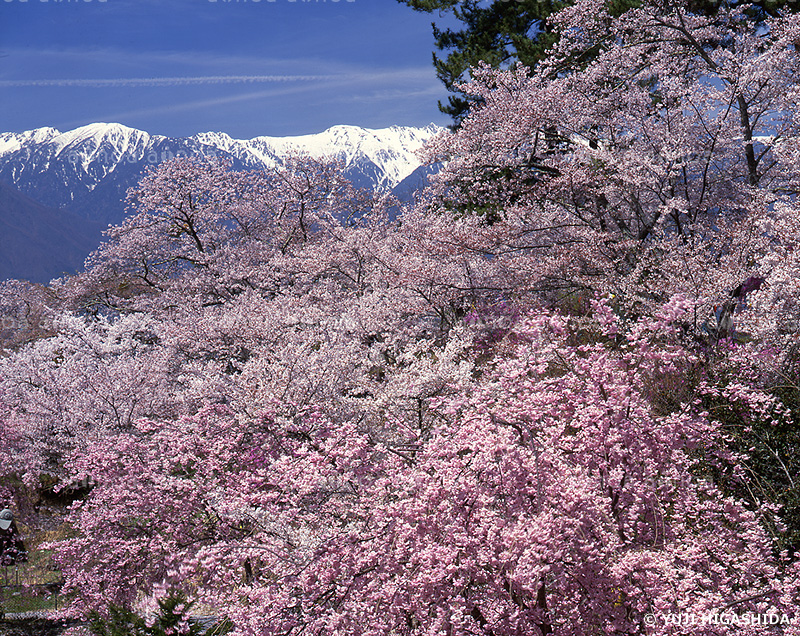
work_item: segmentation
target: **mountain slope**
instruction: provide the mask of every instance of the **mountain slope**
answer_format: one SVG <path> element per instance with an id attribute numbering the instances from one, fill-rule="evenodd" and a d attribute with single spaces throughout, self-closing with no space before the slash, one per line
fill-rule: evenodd
<path id="1" fill-rule="evenodd" d="M 377 130 L 348 126 L 335 126 L 319 134 L 290 137 L 258 137 L 248 140 L 237 140 L 224 133 L 207 132 L 184 138 L 172 138 L 148 133 L 116 124 L 96 123 L 63 133 L 53 128 L 44 128 L 26 132 L 0 134 L 0 179 L 48 207 L 66 208 L 83 217 L 108 223 L 117 223 L 122 219 L 124 193 L 137 183 L 146 168 L 176 156 L 202 155 L 232 158 L 235 168 L 271 168 L 281 164 L 289 153 L 306 153 L 316 158 L 329 157 L 341 161 L 345 167 L 345 174 L 357 186 L 388 191 L 412 173 L 421 164 L 415 153 L 440 129 L 432 125 L 425 128 L 395 127 Z"/>
<path id="2" fill-rule="evenodd" d="M 64 211 L 45 207 L 0 181 L 0 279 L 18 278 L 43 283 L 64 273 L 74 273 L 80 270 L 86 257 L 100 241 L 101 226 Z"/>
<path id="3" fill-rule="evenodd" d="M 357 186 L 389 192 L 396 187 L 404 200 L 410 199 L 425 173 L 416 154 L 425 142 L 442 129 L 432 125 L 422 128 L 394 126 L 386 129 L 368 129 L 351 126 L 335 126 L 319 134 L 288 137 L 258 137 L 248 140 L 235 139 L 224 133 L 208 132 L 185 138 L 175 138 L 152 134 L 117 124 L 96 123 L 65 132 L 48 127 L 20 133 L 0 133 L 0 182 L 7 184 L 2 191 L 0 229 L 5 229 L 0 247 L 0 277 L 17 277 L 40 281 L 80 268 L 83 257 L 101 240 L 97 227 L 120 223 L 124 219 L 125 193 L 139 181 L 147 168 L 177 156 L 215 156 L 229 159 L 234 169 L 271 169 L 280 165 L 291 154 L 307 154 L 316 158 L 333 158 L 343 163 L 345 175 Z"/>
<path id="4" fill-rule="evenodd" d="M 30 131 L 16 135 L 7 133 L 0 136 L 0 179 L 45 206 L 67 209 L 82 217 L 106 223 L 118 223 L 122 218 L 126 190 L 138 182 L 146 167 L 178 155 L 217 154 L 216 148 L 206 147 L 193 140 L 185 140 L 156 136 L 117 124 L 93 124 L 63 133 L 51 128 Z"/>

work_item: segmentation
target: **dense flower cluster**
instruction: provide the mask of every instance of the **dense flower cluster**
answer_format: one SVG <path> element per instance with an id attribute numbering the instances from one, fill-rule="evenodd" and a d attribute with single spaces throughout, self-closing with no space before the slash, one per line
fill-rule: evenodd
<path id="1" fill-rule="evenodd" d="M 338 164 L 296 156 L 271 172 L 233 171 L 224 163 L 185 158 L 161 164 L 130 193 L 130 214 L 88 262 L 85 274 L 54 282 L 46 292 L 15 283 L 2 289 L 0 304 L 34 320 L 3 341 L 11 345 L 0 363 L 0 450 L 16 457 L 12 469 L 32 484 L 44 473 L 69 481 L 89 477 L 94 488 L 70 512 L 75 536 L 54 546 L 76 614 L 107 611 L 109 604 L 146 610 L 176 593 L 231 620 L 235 634 L 494 635 L 686 634 L 660 616 L 793 613 L 800 604 L 799 573 L 783 531 L 798 464 L 783 433 L 795 428 L 798 360 L 798 217 L 800 19 L 792 15 L 756 24 L 740 6 L 699 14 L 683 3 L 646 2 L 613 19 L 600 0 L 582 0 L 554 16 L 560 43 L 539 68 L 477 69 L 468 90 L 478 105 L 456 133 L 443 133 L 425 152 L 445 166 L 417 203 L 401 211 L 397 202 L 359 191 L 342 178 Z M 708 621 L 692 625 L 692 634 L 800 634 L 797 624 L 748 625 Z M 763 455 L 770 487 L 752 488 Z"/>

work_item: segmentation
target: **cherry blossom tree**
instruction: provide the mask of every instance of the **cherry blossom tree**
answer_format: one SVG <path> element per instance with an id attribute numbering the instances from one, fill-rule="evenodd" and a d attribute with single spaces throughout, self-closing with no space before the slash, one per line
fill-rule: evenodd
<path id="1" fill-rule="evenodd" d="M 662 378 L 683 373 L 699 361 L 678 345 L 664 346 L 692 304 L 676 297 L 654 321 L 641 321 L 625 335 L 607 304 L 596 303 L 593 340 L 577 347 L 570 343 L 575 329 L 567 319 L 537 312 L 523 320 L 494 347 L 499 357 L 491 377 L 476 391 L 428 403 L 435 416 L 429 430 L 412 430 L 387 411 L 387 436 L 358 420 L 334 421 L 323 411 L 277 402 L 253 422 L 218 406 L 177 422 L 140 421 L 132 432 L 100 439 L 74 460 L 73 469 L 94 475 L 99 483 L 91 499 L 75 507 L 73 521 L 81 533 L 58 548 L 70 590 L 77 592 L 77 609 L 102 607 L 108 601 L 132 603 L 140 592 L 157 597 L 175 589 L 194 594 L 232 619 L 239 634 L 325 633 L 330 634 L 507 634 L 672 633 L 666 624 L 646 625 L 644 616 L 683 612 L 705 616 L 735 607 L 737 612 L 790 612 L 800 599 L 795 566 L 782 573 L 755 512 L 722 495 L 698 468 L 699 451 L 716 449 L 717 426 L 698 410 L 698 400 L 676 389 L 682 410 L 660 414 L 652 406 Z M 729 626 L 710 623 L 700 633 L 731 633 Z"/>
<path id="2" fill-rule="evenodd" d="M 247 288 L 261 289 L 275 285 L 274 272 L 258 265 L 324 232 L 326 227 L 346 219 L 357 219 L 368 213 L 374 204 L 373 198 L 355 188 L 341 176 L 340 166 L 333 161 L 316 160 L 302 155 L 292 155 L 271 171 L 233 171 L 229 163 L 214 159 L 188 157 L 165 162 L 152 169 L 128 195 L 129 215 L 121 225 L 107 231 L 108 240 L 88 261 L 88 270 L 67 294 L 82 303 L 93 302 L 114 307 L 127 306 L 125 299 L 132 297 L 144 300 L 181 284 L 191 286 L 185 291 L 208 303 L 223 302 Z"/>
<path id="3" fill-rule="evenodd" d="M 52 322 L 52 335 L 15 351 L 0 363 L 4 370 L 2 384 L 16 426 L 28 438 L 31 455 L 28 474 L 32 480 L 39 472 L 62 475 L 64 457 L 90 437 L 130 429 L 138 418 L 175 418 L 196 413 L 205 403 L 229 404 L 239 412 L 255 414 L 276 395 L 305 405 L 328 401 L 331 409 L 381 422 L 387 403 L 403 404 L 409 419 L 420 420 L 421 401 L 469 381 L 468 334 L 444 343 L 437 299 L 426 293 L 424 281 L 411 290 L 401 274 L 404 245 L 395 240 L 382 203 L 350 187 L 332 168 L 296 157 L 273 174 L 269 190 L 265 174 L 234 174 L 221 164 L 181 160 L 151 173 L 131 196 L 143 209 L 109 234 L 116 237 L 100 249 L 83 276 L 62 281 L 55 291 L 63 310 Z M 188 210 L 194 215 L 183 219 L 181 210 Z"/>
<path id="4" fill-rule="evenodd" d="M 465 88 L 484 105 L 472 112 L 456 135 L 442 135 L 429 151 L 430 158 L 449 160 L 439 179 L 439 191 L 430 208 L 477 215 L 487 229 L 464 243 L 464 249 L 482 249 L 499 257 L 520 254 L 529 271 L 534 253 L 536 270 L 528 274 L 534 289 L 547 287 L 561 296 L 587 290 L 612 290 L 636 314 L 680 291 L 708 300 L 709 311 L 750 276 L 764 276 L 776 242 L 793 243 L 778 230 L 797 216 L 793 191 L 793 159 L 797 136 L 796 84 L 798 16 L 769 19 L 760 27 L 747 17 L 746 7 L 724 6 L 713 16 L 694 13 L 682 3 L 645 3 L 612 20 L 602 2 L 579 2 L 554 16 L 561 37 L 550 58 L 534 71 L 519 67 L 501 72 L 487 68 L 473 72 L 477 79 Z M 593 51 L 586 64 L 574 65 L 582 51 Z"/>
<path id="5" fill-rule="evenodd" d="M 797 571 L 777 538 L 780 515 L 765 497 L 748 495 L 749 446 L 731 442 L 733 426 L 781 427 L 796 415 L 776 389 L 796 382 L 797 286 L 797 50 L 800 22 L 796 16 L 773 18 L 754 28 L 744 8 L 726 5 L 713 15 L 695 14 L 687 5 L 644 2 L 613 19 L 599 0 L 583 0 L 554 16 L 559 44 L 536 71 L 476 69 L 466 90 L 482 105 L 426 152 L 448 163 L 422 200 L 391 222 L 390 201 L 358 191 L 342 179 L 338 165 L 298 156 L 268 172 L 234 171 L 225 163 L 183 158 L 155 168 L 130 195 L 131 213 L 92 257 L 84 274 L 56 283 L 47 300 L 48 329 L 16 342 L 0 361 L 1 444 L 13 444 L 30 483 L 41 473 L 94 481 L 93 491 L 70 512 L 75 536 L 54 546 L 78 615 L 120 604 L 145 610 L 177 592 L 233 620 L 235 634 L 677 634 L 660 616 L 722 612 L 791 613 L 800 602 Z M 691 628 L 698 634 L 761 633 L 765 628 L 712 622 Z M 775 467 L 796 478 L 777 446 Z M 769 627 L 775 634 L 797 634 L 796 626 Z"/>

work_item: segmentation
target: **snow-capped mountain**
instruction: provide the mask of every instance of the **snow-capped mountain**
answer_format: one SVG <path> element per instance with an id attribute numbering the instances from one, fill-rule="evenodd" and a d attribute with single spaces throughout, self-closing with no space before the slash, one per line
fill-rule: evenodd
<path id="1" fill-rule="evenodd" d="M 184 138 L 174 138 L 156 135 L 117 124 L 96 123 L 63 133 L 53 128 L 42 128 L 21 133 L 0 133 L 0 180 L 46 206 L 68 209 L 87 218 L 115 223 L 121 219 L 125 192 L 138 181 L 146 167 L 176 156 L 197 155 L 230 157 L 238 168 L 270 168 L 280 164 L 289 153 L 305 153 L 317 158 L 330 157 L 342 161 L 347 176 L 358 186 L 389 191 L 421 165 L 415 153 L 440 129 L 432 125 L 425 128 L 395 127 L 376 130 L 347 126 L 336 126 L 318 134 L 290 137 L 258 137 L 248 140 L 237 140 L 224 133 L 207 132 Z"/>
<path id="2" fill-rule="evenodd" d="M 334 158 L 344 162 L 351 180 L 358 185 L 381 189 L 391 189 L 412 173 L 421 164 L 415 153 L 435 134 L 442 130 L 434 125 L 423 128 L 393 126 L 385 129 L 368 129 L 352 126 L 339 125 L 317 134 L 289 137 L 273 137 L 263 136 L 248 140 L 237 140 L 220 133 L 202 133 L 190 138 L 201 144 L 223 150 L 241 161 L 246 165 L 271 167 L 281 164 L 282 158 L 291 153 L 304 153 L 316 158 Z"/>
<path id="3" fill-rule="evenodd" d="M 384 129 L 369 129 L 352 126 L 335 126 L 319 134 L 288 137 L 258 137 L 247 140 L 235 139 L 224 133 L 209 132 L 183 138 L 154 135 L 118 124 L 96 123 L 65 132 L 52 128 L 41 128 L 20 133 L 0 133 L 0 182 L 8 193 L 0 221 L 23 215 L 34 227 L 38 217 L 31 210 L 62 211 L 77 236 L 96 236 L 97 225 L 116 224 L 123 219 L 126 191 L 139 181 L 146 168 L 177 156 L 217 156 L 231 159 L 234 169 L 276 167 L 291 153 L 308 154 L 316 158 L 336 158 L 345 166 L 345 175 L 357 186 L 387 191 L 396 187 L 403 200 L 422 183 L 420 175 L 426 172 L 416 153 L 432 137 L 442 129 L 433 125 L 423 128 L 395 126 Z M 47 281 L 47 267 L 42 274 L 42 263 L 53 261 L 52 248 L 44 255 L 33 243 L 28 250 L 23 244 L 15 253 L 30 254 L 31 264 L 36 263 L 36 274 L 31 270 L 30 278 Z M 19 277 L 26 267 L 17 256 L 12 275 Z M 52 225 L 53 213 L 42 213 L 40 223 Z M 0 279 L 9 277 L 12 273 L 3 269 L 0 257 Z M 63 267 L 52 271 L 52 276 L 62 275 Z M 13 209 L 14 204 L 25 208 L 24 213 Z"/>

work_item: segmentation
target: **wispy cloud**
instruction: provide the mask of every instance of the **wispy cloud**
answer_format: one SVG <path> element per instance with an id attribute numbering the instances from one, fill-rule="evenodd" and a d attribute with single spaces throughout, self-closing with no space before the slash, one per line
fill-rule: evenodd
<path id="1" fill-rule="evenodd" d="M 445 95 L 431 65 L 389 66 L 371 59 L 304 58 L 154 50 L 133 52 L 106 48 L 89 50 L 13 49 L 7 64 L 0 63 L 0 102 L 4 129 L 21 131 L 49 125 L 64 130 L 98 121 L 117 122 L 157 134 L 187 136 L 202 130 L 223 130 L 244 139 L 263 134 L 295 134 L 318 131 L 338 123 L 353 123 L 377 128 L 399 122 L 424 125 L 437 117 L 435 103 Z"/>
<path id="2" fill-rule="evenodd" d="M 126 121 L 133 118 L 138 118 L 146 116 L 165 115 L 190 111 L 207 110 L 214 107 L 255 100 L 271 99 L 309 90 L 301 85 L 291 88 L 265 90 L 236 95 L 232 95 L 209 99 L 186 101 L 131 110 L 111 112 L 98 115 L 97 119 L 104 121 Z M 82 120 L 75 120 L 60 125 L 68 127 L 83 125 L 87 122 Z"/>
<path id="3" fill-rule="evenodd" d="M 392 89 L 369 91 L 363 91 L 357 94 L 340 94 L 329 98 L 330 102 L 344 103 L 353 102 L 387 102 L 407 100 L 414 98 L 430 98 L 431 100 L 445 96 L 446 94 L 440 84 L 431 82 L 431 86 L 423 86 L 417 89 Z"/>
<path id="4" fill-rule="evenodd" d="M 0 80 L 0 88 L 25 87 L 76 87 L 99 88 L 134 87 L 165 87 L 191 85 L 273 83 L 331 81 L 351 80 L 355 77 L 351 75 L 234 75 L 229 76 L 171 77 L 136 78 L 90 79 L 28 79 Z"/>
<path id="5" fill-rule="evenodd" d="M 219 75 L 123 78 L 70 78 L 8 79 L 0 80 L 0 88 L 47 87 L 109 88 L 132 87 L 168 87 L 202 85 L 239 84 L 289 83 L 298 82 L 332 82 L 336 83 L 383 82 L 394 80 L 416 81 L 430 79 L 428 69 L 393 69 L 384 72 L 377 70 L 319 74 L 270 74 L 248 75 Z"/>
<path id="6" fill-rule="evenodd" d="M 387 78 L 386 74 L 368 73 L 353 73 L 349 74 L 314 76 L 299 76 L 312 78 L 316 81 L 299 81 L 293 84 L 288 80 L 284 82 L 276 80 L 277 86 L 251 92 L 232 94 L 196 100 L 180 100 L 170 103 L 123 111 L 105 112 L 95 118 L 104 121 L 120 121 L 147 116 L 172 114 L 190 111 L 207 110 L 215 107 L 257 100 L 272 100 L 302 93 L 309 93 L 324 88 L 330 91 L 335 87 L 345 87 Z M 382 101 L 394 102 L 402 98 L 437 96 L 441 91 L 439 85 L 418 90 L 409 91 L 393 90 L 364 92 L 326 93 L 326 103 L 340 102 L 349 104 Z M 84 125 L 84 120 L 75 120 L 64 125 L 70 126 Z M 413 71 L 401 71 L 394 73 L 414 75 Z M 202 79 L 200 78 L 179 78 L 183 79 Z"/>

